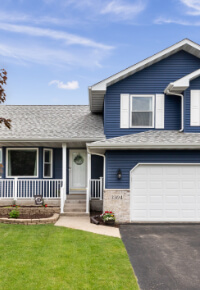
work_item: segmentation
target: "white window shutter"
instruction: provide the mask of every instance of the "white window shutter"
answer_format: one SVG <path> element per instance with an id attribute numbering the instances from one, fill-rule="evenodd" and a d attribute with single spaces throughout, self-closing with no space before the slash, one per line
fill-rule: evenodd
<path id="1" fill-rule="evenodd" d="M 164 129 L 164 116 L 165 100 L 165 95 L 163 94 L 156 94 L 156 105 L 155 126 L 156 129 Z"/>
<path id="2" fill-rule="evenodd" d="M 129 128 L 130 126 L 129 114 L 130 110 L 130 98 L 129 94 L 121 94 L 120 97 L 120 128 Z"/>
<path id="3" fill-rule="evenodd" d="M 193 126 L 200 126 L 200 90 L 191 90 L 191 94 L 190 99 L 191 97 L 190 104 L 190 125 Z"/>

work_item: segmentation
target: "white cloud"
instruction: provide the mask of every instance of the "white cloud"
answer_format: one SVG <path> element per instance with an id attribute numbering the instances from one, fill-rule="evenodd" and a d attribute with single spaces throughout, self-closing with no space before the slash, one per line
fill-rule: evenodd
<path id="1" fill-rule="evenodd" d="M 71 51 L 64 49 L 57 49 L 59 48 L 51 49 L 46 47 L 40 46 L 34 46 L 30 44 L 24 42 L 21 44 L 15 44 L 17 43 L 9 44 L 4 44 L 0 43 L 0 60 L 4 62 L 8 61 L 12 63 L 14 62 L 21 65 L 26 65 L 31 63 L 36 64 L 50 66 L 55 66 L 62 67 L 70 69 L 72 67 L 99 67 L 99 63 L 106 57 L 108 52 L 102 51 L 101 50 L 93 52 L 93 50 L 89 49 L 84 49 L 76 51 L 72 49 Z"/>
<path id="2" fill-rule="evenodd" d="M 53 81 L 49 82 L 49 85 L 54 85 L 52 84 L 58 85 L 56 86 L 60 89 L 69 90 L 75 90 L 79 88 L 79 84 L 78 81 L 71 81 L 70 83 L 70 81 L 66 83 L 61 82 L 63 81 L 55 80 L 51 80 Z"/>
<path id="3" fill-rule="evenodd" d="M 137 1 L 134 3 L 132 3 L 130 4 L 124 1 L 118 0 L 112 0 L 114 1 L 110 1 L 101 11 L 101 14 L 113 14 L 121 18 L 126 19 L 130 19 L 134 18 L 134 17 L 145 9 L 145 5 L 141 1 Z"/>
<path id="4" fill-rule="evenodd" d="M 188 21 L 179 19 L 164 18 L 160 17 L 162 18 L 158 18 L 153 22 L 156 24 L 174 24 L 186 26 L 200 26 L 200 22 L 197 21 L 197 22 Z"/>
<path id="5" fill-rule="evenodd" d="M 7 13 L 6 11 L 0 11 L 0 18 L 1 22 L 12 23 L 24 23 L 43 24 L 50 24 L 62 26 L 68 25 L 66 26 L 71 26 L 75 24 L 79 24 L 80 22 L 80 20 L 78 20 L 73 17 L 73 18 L 68 16 L 67 18 L 58 18 L 50 16 L 41 16 L 35 17 L 32 15 L 19 13 L 15 13 L 11 12 Z"/>
<path id="6" fill-rule="evenodd" d="M 180 2 L 186 6 L 186 7 L 190 9 L 187 12 L 187 14 L 192 15 L 200 15 L 200 1 L 198 0 L 180 0 Z"/>
<path id="7" fill-rule="evenodd" d="M 74 8 L 79 10 L 86 11 L 87 15 L 86 17 L 88 20 L 88 15 L 92 15 L 95 19 L 95 22 L 98 18 L 102 20 L 102 15 L 112 15 L 112 18 L 109 19 L 109 21 L 129 20 L 134 18 L 146 8 L 145 4 L 146 0 L 91 0 L 62 0 L 58 3 L 60 4 L 64 7 L 68 7 L 72 6 Z M 46 2 L 44 3 L 53 4 L 51 3 L 58 1 L 56 0 L 42 0 Z"/>
<path id="8" fill-rule="evenodd" d="M 36 27 L 21 25 L 17 25 L 4 23 L 0 23 L 0 30 L 3 30 L 16 33 L 20 33 L 32 36 L 41 37 L 46 37 L 57 40 L 61 40 L 65 42 L 68 45 L 78 45 L 88 47 L 96 48 L 105 50 L 109 50 L 113 49 L 113 47 L 100 43 L 94 41 L 90 39 L 73 34 L 72 34 L 58 30 L 47 29 Z"/>

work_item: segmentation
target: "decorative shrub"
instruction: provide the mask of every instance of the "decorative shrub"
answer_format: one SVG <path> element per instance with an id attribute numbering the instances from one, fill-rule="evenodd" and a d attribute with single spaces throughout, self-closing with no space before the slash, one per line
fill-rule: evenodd
<path id="1" fill-rule="evenodd" d="M 19 212 L 18 210 L 13 210 L 9 213 L 9 217 L 12 218 L 18 218 L 20 213 Z"/>
<path id="2" fill-rule="evenodd" d="M 113 212 L 111 211 L 105 211 L 101 216 L 104 222 L 109 221 L 115 221 L 115 217 Z"/>

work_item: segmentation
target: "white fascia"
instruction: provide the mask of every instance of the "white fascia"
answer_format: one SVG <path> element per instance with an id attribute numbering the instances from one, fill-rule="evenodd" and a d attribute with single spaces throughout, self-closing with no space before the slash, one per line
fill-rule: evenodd
<path id="1" fill-rule="evenodd" d="M 100 150 L 104 149 L 104 150 L 108 149 L 117 150 L 136 150 L 141 149 L 139 150 L 148 149 L 157 149 L 155 150 L 162 149 L 170 149 L 168 150 L 175 149 L 200 149 L 200 142 L 199 144 L 193 143 L 195 144 L 183 144 L 185 143 L 179 144 L 153 144 L 141 143 L 137 145 L 135 144 L 120 144 L 114 143 L 112 144 L 100 144 L 95 146 L 95 145 L 88 144 L 88 148 L 91 150 Z"/>

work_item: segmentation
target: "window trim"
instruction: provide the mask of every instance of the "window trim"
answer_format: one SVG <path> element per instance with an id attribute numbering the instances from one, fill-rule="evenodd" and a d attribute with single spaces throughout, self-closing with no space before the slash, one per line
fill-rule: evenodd
<path id="1" fill-rule="evenodd" d="M 130 109 L 130 128 L 155 128 L 155 119 L 154 121 L 155 117 L 155 95 L 141 95 L 138 94 L 134 95 L 130 95 L 130 104 L 131 102 Z M 133 126 L 132 123 L 132 108 L 133 110 L 132 106 L 133 105 L 132 103 L 132 98 L 134 97 L 151 97 L 152 99 L 152 126 Z"/>
<path id="2" fill-rule="evenodd" d="M 53 178 L 53 149 L 49 148 L 43 148 L 43 178 Z M 51 158 L 51 164 L 50 162 L 51 168 L 51 175 L 49 176 L 45 176 L 45 151 L 50 151 L 51 153 L 50 152 Z"/>
<path id="3" fill-rule="evenodd" d="M 39 148 L 6 148 L 6 178 L 18 178 L 23 179 L 28 178 L 35 179 L 39 177 Z M 38 155 L 36 157 L 37 161 L 37 175 L 35 176 L 9 176 L 8 173 L 8 153 L 9 151 L 13 151 L 14 150 L 23 150 L 25 151 L 36 150 L 36 154 Z"/>

